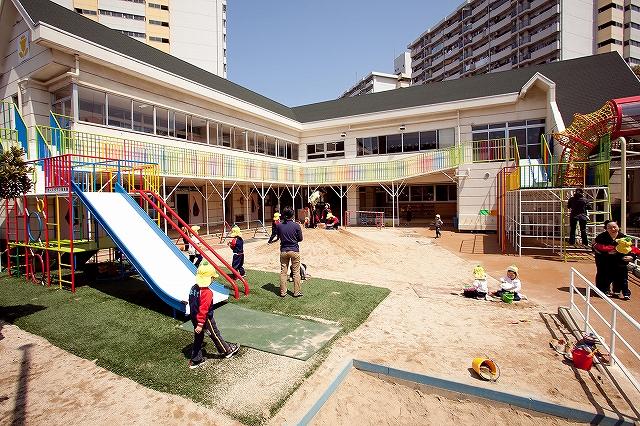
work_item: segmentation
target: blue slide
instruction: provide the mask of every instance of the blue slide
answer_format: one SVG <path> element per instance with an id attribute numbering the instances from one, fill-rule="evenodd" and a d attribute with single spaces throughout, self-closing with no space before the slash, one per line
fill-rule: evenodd
<path id="1" fill-rule="evenodd" d="M 127 257 L 154 293 L 175 310 L 189 315 L 188 294 L 195 281 L 196 268 L 165 234 L 161 230 L 120 184 L 116 184 L 115 192 L 83 192 L 74 182 L 73 190 L 119 248 Z M 213 302 L 217 303 L 228 299 L 228 290 L 220 284 L 214 283 L 211 287 L 214 294 Z"/>

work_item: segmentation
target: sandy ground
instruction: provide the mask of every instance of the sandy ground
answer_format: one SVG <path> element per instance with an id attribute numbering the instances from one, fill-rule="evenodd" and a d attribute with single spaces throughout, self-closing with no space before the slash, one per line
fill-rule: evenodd
<path id="1" fill-rule="evenodd" d="M 44 339 L 27 333 L 12 325 L 0 324 L 3 338 L 0 342 L 0 425 L 42 424 L 91 425 L 137 424 L 142 425 L 157 424 L 168 425 L 201 424 L 234 425 L 238 423 L 187 399 L 155 391 L 96 366 L 92 361 L 79 358 L 52 345 Z"/>
<path id="2" fill-rule="evenodd" d="M 423 229 L 374 229 L 363 228 L 337 231 L 305 230 L 301 253 L 312 278 L 302 286 L 313 286 L 313 276 L 388 287 L 392 292 L 360 327 L 334 344 L 325 362 L 297 390 L 270 422 L 274 424 L 294 423 L 301 418 L 327 387 L 347 359 L 355 358 L 425 374 L 448 377 L 454 380 L 576 405 L 638 417 L 639 397 L 623 397 L 610 382 L 596 371 L 586 372 L 576 370 L 548 347 L 550 337 L 561 337 L 564 331 L 555 317 L 556 306 L 534 299 L 513 305 L 465 299 L 458 294 L 471 275 L 473 263 L 436 244 Z M 183 398 L 154 391 L 98 367 L 90 361 L 75 357 L 13 326 L 5 326 L 2 331 L 6 338 L 0 342 L 0 424 L 8 423 L 12 417 L 26 417 L 29 423 L 158 423 L 162 424 L 185 423 L 234 424 L 229 419 Z M 247 384 L 239 374 L 225 399 L 239 411 L 248 408 L 237 401 L 246 395 L 278 393 L 293 385 L 304 368 L 286 357 L 263 358 L 259 352 L 251 350 L 242 355 L 265 365 L 264 374 L 255 374 Z M 246 238 L 246 268 L 278 272 L 278 244 L 267 245 L 265 239 Z M 502 373 L 498 383 L 480 382 L 470 371 L 471 359 L 477 356 L 490 356 L 500 365 Z M 357 404 L 375 406 L 376 392 L 363 392 Z M 356 410 L 346 414 L 356 423 L 364 422 Z M 24 354 L 29 353 L 28 373 L 22 376 Z M 474 422 L 473 413 L 467 412 L 458 422 Z M 385 419 L 385 410 L 364 413 Z M 495 290 L 499 283 L 492 278 L 489 286 Z M 26 386 L 27 399 L 17 397 Z M 294 376 L 283 374 L 286 369 L 296 372 Z M 504 259 L 503 270 L 513 259 Z M 504 423 L 496 416 L 495 423 Z"/>
<path id="3" fill-rule="evenodd" d="M 544 417 L 520 410 L 515 410 L 509 406 L 498 404 L 491 405 L 485 402 L 458 396 L 446 397 L 430 392 L 428 388 L 417 386 L 412 388 L 400 383 L 382 380 L 354 369 L 314 418 L 310 425 L 352 425 L 357 418 L 359 425 L 460 425 L 464 424 L 483 425 L 508 424 L 513 425 L 574 425 L 578 424 L 555 418 Z"/>
<path id="4" fill-rule="evenodd" d="M 367 322 L 334 345 L 328 358 L 318 371 L 299 388 L 273 420 L 272 424 L 279 424 L 289 419 L 301 417 L 327 386 L 348 358 L 355 358 L 425 374 L 448 377 L 452 379 L 506 391 L 514 391 L 561 403 L 590 406 L 598 410 L 609 410 L 638 418 L 639 396 L 622 397 L 614 386 L 596 371 L 584 372 L 575 369 L 549 348 L 548 342 L 553 337 L 562 337 L 564 332 L 557 319 L 555 307 L 539 303 L 533 299 L 512 305 L 466 299 L 458 294 L 471 275 L 473 264 L 439 246 L 420 229 L 389 229 L 351 228 L 337 232 L 320 230 L 306 230 L 301 250 L 303 259 L 313 276 L 373 284 L 390 288 L 392 292 L 371 315 Z M 472 358 L 483 355 L 490 357 L 500 365 L 502 373 L 499 383 L 489 384 L 477 380 L 469 370 Z M 262 267 L 277 271 L 277 248 L 257 245 L 246 254 L 249 267 Z M 498 289 L 498 281 L 490 279 L 490 289 Z M 505 269 L 511 259 L 505 259 Z"/>

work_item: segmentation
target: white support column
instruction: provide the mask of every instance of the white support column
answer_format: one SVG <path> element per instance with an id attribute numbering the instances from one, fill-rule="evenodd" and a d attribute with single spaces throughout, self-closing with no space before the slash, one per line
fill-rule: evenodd
<path id="1" fill-rule="evenodd" d="M 340 199 L 340 216 L 341 225 L 344 221 L 343 199 L 345 197 L 354 185 L 353 184 L 347 186 L 346 190 L 343 190 L 343 186 L 339 186 L 339 193 L 332 185 L 331 188 L 339 197 Z"/>
<path id="2" fill-rule="evenodd" d="M 287 185 L 287 190 L 291 196 L 292 198 L 292 206 L 294 213 L 294 218 L 296 218 L 295 199 L 300 190 L 300 187 L 296 188 L 297 187 L 293 184 L 290 190 L 288 186 Z"/>
<path id="3" fill-rule="evenodd" d="M 624 137 L 620 137 L 621 153 L 621 209 L 620 228 L 622 233 L 626 234 L 627 228 L 627 171 L 627 163 L 626 165 L 627 157 L 626 140 Z"/>
<path id="4" fill-rule="evenodd" d="M 209 220 L 209 204 L 208 185 L 208 181 L 205 181 L 205 211 L 206 231 L 206 235 L 210 235 Z"/>
<path id="5" fill-rule="evenodd" d="M 271 183 L 268 188 L 265 190 L 264 186 L 264 182 L 262 182 L 261 185 L 261 189 L 258 189 L 258 188 L 254 182 L 253 184 L 254 188 L 256 192 L 257 192 L 261 199 L 262 211 L 262 225 L 265 226 L 265 201 L 266 195 L 271 188 L 272 187 Z"/>

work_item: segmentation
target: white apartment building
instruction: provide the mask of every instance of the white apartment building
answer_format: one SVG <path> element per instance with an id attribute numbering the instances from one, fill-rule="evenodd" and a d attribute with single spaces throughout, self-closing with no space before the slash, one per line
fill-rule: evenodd
<path id="1" fill-rule="evenodd" d="M 216 75 L 226 78 L 227 72 L 226 41 L 226 0 L 54 0 L 55 2 L 84 16 L 188 62 Z"/>
<path id="2" fill-rule="evenodd" d="M 411 57 L 409 52 L 404 52 L 394 60 L 394 74 L 375 72 L 370 73 L 342 94 L 340 98 L 350 97 L 370 93 L 376 93 L 403 87 L 408 87 L 411 82 Z"/>
<path id="3" fill-rule="evenodd" d="M 412 84 L 420 84 L 518 68 L 549 62 L 614 51 L 618 51 L 630 65 L 640 64 L 640 1 L 636 0 L 467 0 L 434 26 L 423 33 L 409 45 L 412 61 Z"/>

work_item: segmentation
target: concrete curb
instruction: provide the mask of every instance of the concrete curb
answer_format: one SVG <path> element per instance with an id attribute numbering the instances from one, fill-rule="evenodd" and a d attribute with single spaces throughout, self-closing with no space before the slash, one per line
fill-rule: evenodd
<path id="1" fill-rule="evenodd" d="M 586 423 L 604 425 L 624 425 L 635 426 L 634 420 L 626 417 L 588 411 L 574 407 L 562 405 L 532 397 L 518 395 L 436 377 L 420 374 L 359 360 L 353 359 L 348 361 L 321 396 L 296 425 L 307 425 L 313 418 L 348 375 L 352 368 L 366 372 L 422 385 L 434 388 L 438 390 L 456 393 L 489 401 L 493 401 L 552 416 Z"/>

